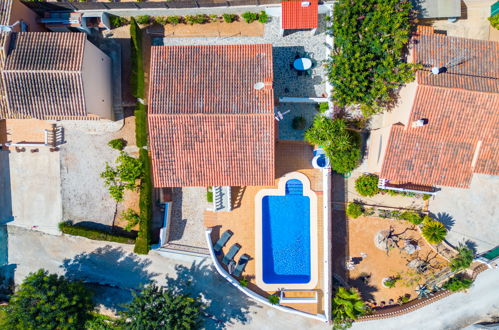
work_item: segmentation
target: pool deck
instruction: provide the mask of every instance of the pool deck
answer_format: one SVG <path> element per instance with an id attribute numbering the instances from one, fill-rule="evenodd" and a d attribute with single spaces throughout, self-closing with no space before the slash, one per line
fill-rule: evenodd
<path id="1" fill-rule="evenodd" d="M 235 258 L 236 262 L 242 254 L 246 253 L 252 258 L 256 257 L 255 236 L 255 196 L 262 189 L 277 188 L 279 179 L 286 173 L 299 172 L 307 176 L 311 184 L 311 189 L 317 196 L 317 239 L 316 243 L 318 248 L 318 283 L 314 290 L 318 292 L 318 303 L 289 303 L 281 305 L 312 314 L 324 314 L 323 300 L 324 280 L 324 271 L 323 267 L 324 253 L 323 248 L 324 238 L 323 196 L 322 171 L 311 167 L 310 161 L 312 157 L 312 145 L 299 141 L 279 141 L 276 146 L 276 178 L 274 186 L 251 186 L 240 188 L 233 187 L 234 209 L 230 212 L 205 212 L 205 226 L 212 228 L 212 240 L 214 244 L 225 230 L 231 230 L 234 234 L 223 250 L 224 254 L 233 244 L 238 243 L 242 247 Z M 248 288 L 261 296 L 266 297 L 274 292 L 264 290 L 256 285 L 256 265 L 255 260 L 251 259 L 242 275 L 250 281 Z M 241 197 L 240 189 L 244 190 Z"/>

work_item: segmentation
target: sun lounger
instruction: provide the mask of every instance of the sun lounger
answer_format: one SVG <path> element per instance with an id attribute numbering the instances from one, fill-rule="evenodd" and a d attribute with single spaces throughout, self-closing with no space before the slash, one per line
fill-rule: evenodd
<path id="1" fill-rule="evenodd" d="M 226 230 L 221 236 L 220 238 L 213 247 L 214 252 L 217 254 L 219 254 L 222 250 L 222 249 L 226 244 L 231 237 L 233 236 L 233 232 L 229 231 L 231 230 Z"/>
<path id="2" fill-rule="evenodd" d="M 245 254 L 243 254 L 239 259 L 237 265 L 232 274 L 233 275 L 236 277 L 242 276 L 241 275 L 245 268 L 247 264 L 250 259 L 249 255 Z"/>
<path id="3" fill-rule="evenodd" d="M 228 252 L 224 256 L 222 262 L 224 265 L 228 266 L 229 262 L 233 260 L 234 256 L 238 253 L 241 248 L 241 247 L 239 244 L 235 243 L 236 244 L 232 245 Z"/>

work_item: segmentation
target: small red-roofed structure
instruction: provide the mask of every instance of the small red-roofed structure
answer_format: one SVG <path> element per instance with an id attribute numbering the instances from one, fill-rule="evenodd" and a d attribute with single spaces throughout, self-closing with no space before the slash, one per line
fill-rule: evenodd
<path id="1" fill-rule="evenodd" d="M 282 33 L 286 30 L 312 29 L 312 33 L 314 33 L 318 26 L 318 0 L 284 0 L 282 3 L 282 22 L 281 29 Z"/>

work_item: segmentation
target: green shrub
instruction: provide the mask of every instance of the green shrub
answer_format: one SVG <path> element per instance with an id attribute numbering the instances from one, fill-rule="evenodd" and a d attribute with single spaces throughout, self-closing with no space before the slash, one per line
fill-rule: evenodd
<path id="1" fill-rule="evenodd" d="M 499 29 L 499 14 L 496 14 L 496 15 L 489 17 L 488 18 L 489 21 L 492 27 L 496 29 Z"/>
<path id="2" fill-rule="evenodd" d="M 321 102 L 323 103 L 319 103 L 319 111 L 322 113 L 324 113 L 329 110 L 329 103 L 327 102 Z"/>
<path id="3" fill-rule="evenodd" d="M 185 21 L 189 24 L 193 25 L 194 24 L 203 24 L 209 22 L 210 20 L 208 16 L 204 14 L 201 14 L 197 15 L 189 15 L 185 16 Z"/>
<path id="4" fill-rule="evenodd" d="M 151 17 L 148 15 L 143 15 L 141 16 L 137 16 L 136 19 L 137 23 L 142 24 L 149 24 L 151 20 Z"/>
<path id="5" fill-rule="evenodd" d="M 139 154 L 139 158 L 144 165 L 143 176 L 141 183 L 139 199 L 140 216 L 139 231 L 134 250 L 135 253 L 142 254 L 147 254 L 150 248 L 151 242 L 152 220 L 152 190 L 151 167 L 149 156 L 147 150 L 143 149 L 140 149 Z"/>
<path id="6" fill-rule="evenodd" d="M 471 287 L 473 280 L 459 275 L 456 275 L 448 280 L 443 286 L 444 289 L 454 292 L 458 291 L 465 290 Z"/>
<path id="7" fill-rule="evenodd" d="M 167 23 L 174 25 L 176 25 L 180 23 L 181 21 L 181 16 L 168 16 L 166 19 Z"/>
<path id="8" fill-rule="evenodd" d="M 166 17 L 162 16 L 158 16 L 154 18 L 154 20 L 157 24 L 162 25 L 166 25 L 168 22 Z"/>
<path id="9" fill-rule="evenodd" d="M 126 18 L 118 16 L 110 15 L 109 18 L 111 26 L 112 29 L 116 28 L 129 24 L 128 20 Z"/>
<path id="10" fill-rule="evenodd" d="M 292 128 L 296 130 L 304 130 L 306 127 L 306 119 L 302 116 L 295 116 L 292 121 Z"/>
<path id="11" fill-rule="evenodd" d="M 349 202 L 346 212 L 346 214 L 350 217 L 355 219 L 362 215 L 364 210 L 363 206 L 357 203 L 353 202 L 351 202 L 350 204 Z"/>
<path id="12" fill-rule="evenodd" d="M 452 271 L 456 272 L 467 268 L 471 266 L 472 263 L 474 258 L 474 254 L 473 250 L 464 245 L 460 244 L 457 249 L 458 253 L 458 255 L 451 259 L 450 266 Z"/>
<path id="13" fill-rule="evenodd" d="M 447 233 L 445 226 L 441 223 L 426 216 L 423 224 L 422 233 L 423 237 L 431 244 L 438 244 L 442 242 L 445 238 Z"/>
<path id="14" fill-rule="evenodd" d="M 258 15 L 258 21 L 261 23 L 267 23 L 269 19 L 269 17 L 265 11 L 261 11 Z"/>
<path id="15" fill-rule="evenodd" d="M 226 23 L 231 23 L 237 20 L 238 19 L 238 15 L 234 14 L 223 14 L 223 18 Z"/>
<path id="16" fill-rule="evenodd" d="M 210 203 L 214 202 L 213 201 L 213 190 L 211 189 L 214 189 L 210 186 L 211 187 L 207 187 L 207 201 Z"/>
<path id="17" fill-rule="evenodd" d="M 397 303 L 400 305 L 404 305 L 402 304 L 406 303 L 410 301 L 410 294 L 405 294 L 407 295 L 401 296 L 397 299 Z"/>
<path id="18" fill-rule="evenodd" d="M 400 278 L 401 277 L 389 277 L 388 279 L 384 280 L 383 284 L 388 288 L 394 288 L 397 282 Z"/>
<path id="19" fill-rule="evenodd" d="M 135 135 L 136 133 L 136 145 L 140 148 L 147 146 L 148 139 L 147 136 L 147 116 L 145 110 L 140 108 L 134 112 L 135 118 L 136 130 Z"/>
<path id="20" fill-rule="evenodd" d="M 126 221 L 127 221 L 127 224 L 124 229 L 130 232 L 134 226 L 135 227 L 139 222 L 140 220 L 140 215 L 132 209 L 129 208 L 121 213 L 121 218 Z"/>
<path id="21" fill-rule="evenodd" d="M 122 151 L 126 146 L 127 144 L 127 141 L 121 138 L 117 138 L 119 139 L 114 139 L 108 142 L 108 144 L 111 148 Z"/>
<path id="22" fill-rule="evenodd" d="M 418 225 L 423 222 L 423 218 L 420 216 L 418 212 L 412 211 L 404 211 L 400 216 L 400 218 L 409 222 L 415 225 Z"/>
<path id="23" fill-rule="evenodd" d="M 355 188 L 358 193 L 362 196 L 371 197 L 379 193 L 380 191 L 378 187 L 378 181 L 379 179 L 377 175 L 365 174 L 358 177 L 355 182 Z"/>
<path id="24" fill-rule="evenodd" d="M 218 22 L 219 18 L 220 17 L 216 14 L 210 14 L 209 17 L 211 22 Z"/>
<path id="25" fill-rule="evenodd" d="M 117 202 L 121 202 L 123 199 L 123 194 L 125 189 L 133 190 L 137 188 L 136 180 L 141 179 L 143 172 L 143 165 L 140 159 L 136 159 L 128 155 L 123 150 L 116 161 L 117 165 L 116 168 L 111 167 L 108 162 L 106 165 L 106 169 L 100 175 L 104 180 L 105 185 L 107 186 L 111 195 Z"/>
<path id="26" fill-rule="evenodd" d="M 278 295 L 277 294 L 273 294 L 268 297 L 268 301 L 273 305 L 275 305 L 279 304 L 280 299 Z"/>
<path id="27" fill-rule="evenodd" d="M 243 278 L 240 279 L 239 282 L 242 287 L 247 287 L 249 283 L 249 280 L 248 279 L 243 277 Z"/>
<path id="28" fill-rule="evenodd" d="M 340 286 L 335 293 L 332 302 L 333 325 L 333 329 L 345 329 L 351 326 L 353 321 L 357 320 L 360 317 L 367 314 L 369 310 L 362 298 L 358 290 L 354 288 L 348 289 Z"/>
<path id="29" fill-rule="evenodd" d="M 246 12 L 241 15 L 245 22 L 247 23 L 251 23 L 258 19 L 258 14 L 256 13 L 250 12 Z"/>
<path id="30" fill-rule="evenodd" d="M 93 229 L 77 225 L 74 225 L 69 222 L 62 222 L 59 224 L 59 228 L 63 233 L 76 236 L 80 236 L 88 238 L 94 240 L 115 242 L 120 243 L 131 244 L 135 244 L 135 239 L 121 235 L 111 234 L 107 232 L 101 230 Z"/>
<path id="31" fill-rule="evenodd" d="M 423 194 L 422 199 L 425 200 L 425 201 L 430 199 L 432 195 L 428 194 Z"/>
<path id="32" fill-rule="evenodd" d="M 145 95 L 145 78 L 143 66 L 142 41 L 142 37 L 141 30 L 134 18 L 132 18 L 130 23 L 131 47 L 131 73 L 130 82 L 132 94 L 134 97 L 143 99 Z"/>
<path id="33" fill-rule="evenodd" d="M 338 106 L 359 105 L 366 116 L 381 111 L 392 103 L 399 87 L 413 80 L 415 64 L 407 63 L 405 54 L 411 33 L 411 14 L 412 6 L 411 1 L 389 0 L 339 0 L 334 5 L 334 13 L 332 26 L 328 28 L 330 33 L 334 35 L 335 41 L 334 49 L 327 65 L 328 78 L 332 86 L 332 98 Z"/>
<path id="34" fill-rule="evenodd" d="M 345 121 L 341 119 L 329 119 L 321 115 L 317 115 L 314 120 L 312 127 L 305 132 L 305 140 L 312 144 L 321 145 L 330 161 L 332 169 L 338 173 L 345 174 L 350 172 L 357 167 L 360 159 L 360 143 L 358 134 L 347 129 Z"/>

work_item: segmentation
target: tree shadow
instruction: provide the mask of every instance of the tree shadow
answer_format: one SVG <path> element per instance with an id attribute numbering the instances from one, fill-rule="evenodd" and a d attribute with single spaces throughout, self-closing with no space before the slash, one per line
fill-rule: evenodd
<path id="1" fill-rule="evenodd" d="M 474 241 L 468 240 L 467 239 L 464 243 L 465 246 L 472 250 L 474 254 L 477 254 L 477 245 Z"/>
<path id="2" fill-rule="evenodd" d="M 451 230 L 455 223 L 455 219 L 449 214 L 445 212 L 440 212 L 436 214 L 431 213 L 430 215 L 445 226 L 447 230 Z"/>
<path id="3" fill-rule="evenodd" d="M 256 303 L 241 292 L 216 273 L 217 272 L 212 265 L 208 265 L 202 262 L 193 262 L 191 266 L 176 265 L 175 268 L 176 273 L 174 277 L 166 276 L 166 286 L 178 293 L 184 294 L 188 294 L 192 296 L 201 295 L 202 298 L 206 305 L 206 312 L 205 329 L 224 329 L 229 325 L 234 325 L 235 323 L 246 324 L 250 321 L 250 307 L 256 306 Z"/>
<path id="4" fill-rule="evenodd" d="M 73 280 L 80 280 L 87 284 L 89 287 L 94 289 L 96 302 L 101 304 L 105 307 L 113 310 L 117 310 L 121 309 L 121 305 L 131 300 L 131 291 L 136 290 L 152 281 L 153 278 L 159 274 L 146 271 L 146 269 L 152 262 L 147 259 L 143 259 L 132 253 L 129 253 L 120 247 L 114 247 L 107 245 L 88 253 L 81 253 L 70 259 L 65 259 L 60 267 L 64 269 L 66 278 Z"/>
<path id="5" fill-rule="evenodd" d="M 364 301 L 375 300 L 375 298 L 373 294 L 374 293 L 379 291 L 377 287 L 373 285 L 372 286 L 368 279 L 367 281 L 363 279 L 363 276 L 359 276 L 359 277 L 349 280 L 349 284 L 358 289 L 362 298 Z"/>

